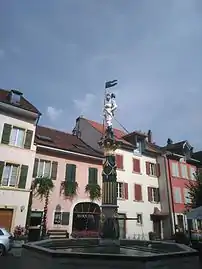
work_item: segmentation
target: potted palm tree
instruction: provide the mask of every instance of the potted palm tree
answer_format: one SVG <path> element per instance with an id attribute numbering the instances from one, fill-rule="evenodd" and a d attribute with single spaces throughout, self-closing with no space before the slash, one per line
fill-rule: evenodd
<path id="1" fill-rule="evenodd" d="M 44 199 L 45 199 L 44 208 L 44 212 L 42 222 L 42 229 L 41 236 L 43 239 L 46 235 L 47 225 L 47 217 L 49 198 L 50 194 L 53 190 L 54 186 L 52 179 L 49 177 L 38 177 L 34 179 L 32 186 L 32 191 L 36 197 L 39 197 L 41 201 Z"/>

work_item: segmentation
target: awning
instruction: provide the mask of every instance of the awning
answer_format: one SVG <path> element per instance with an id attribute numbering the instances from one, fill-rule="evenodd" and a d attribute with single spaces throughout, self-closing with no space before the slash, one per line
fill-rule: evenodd
<path id="1" fill-rule="evenodd" d="M 151 216 L 151 219 L 165 219 L 168 215 L 168 213 L 163 212 L 156 207 L 155 206 L 154 211 L 150 216 Z"/>
<path id="2" fill-rule="evenodd" d="M 197 219 L 202 220 L 202 206 L 199 207 L 194 209 L 192 209 L 188 212 L 186 213 L 187 219 Z"/>

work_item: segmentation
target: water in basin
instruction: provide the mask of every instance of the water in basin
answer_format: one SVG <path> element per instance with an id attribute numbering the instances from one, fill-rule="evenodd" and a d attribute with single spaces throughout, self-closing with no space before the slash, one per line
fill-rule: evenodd
<path id="1" fill-rule="evenodd" d="M 153 256 L 160 253 L 158 252 L 160 251 L 151 250 L 145 247 L 146 248 L 130 247 L 115 247 L 97 246 L 88 246 L 84 247 L 72 247 L 64 248 L 60 249 L 60 251 L 70 253 L 74 253 L 93 254 L 111 254 L 129 256 Z M 59 249 L 54 249 L 57 250 Z"/>

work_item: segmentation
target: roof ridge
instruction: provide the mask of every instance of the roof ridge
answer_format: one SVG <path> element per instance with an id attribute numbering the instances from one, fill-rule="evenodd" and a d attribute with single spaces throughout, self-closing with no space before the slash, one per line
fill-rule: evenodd
<path id="1" fill-rule="evenodd" d="M 83 117 L 82 119 L 84 119 L 91 122 L 95 122 L 94 123 L 102 125 L 103 124 L 99 122 L 94 120 L 88 119 Z M 113 127 L 113 129 L 121 132 L 125 134 L 127 133 L 123 130 L 116 128 Z"/>
<path id="2" fill-rule="evenodd" d="M 71 133 L 56 129 L 56 128 L 46 126 L 38 125 L 36 126 L 39 127 L 47 129 L 54 131 L 55 131 L 69 135 L 73 136 L 73 134 L 71 134 Z"/>

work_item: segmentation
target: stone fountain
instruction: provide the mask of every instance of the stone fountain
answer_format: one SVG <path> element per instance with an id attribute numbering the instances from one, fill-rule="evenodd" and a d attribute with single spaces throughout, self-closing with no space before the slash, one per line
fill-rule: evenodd
<path id="1" fill-rule="evenodd" d="M 117 107 L 114 94 L 105 91 L 104 118 L 107 126 L 103 138 L 99 143 L 104 150 L 105 160 L 103 166 L 102 181 L 102 203 L 101 207 L 102 211 L 100 219 L 100 237 L 97 239 L 51 239 L 30 243 L 23 245 L 21 261 L 22 264 L 21 269 L 45 269 L 61 269 L 66 268 L 70 269 L 77 268 L 87 269 L 92 268 L 118 269 L 133 268 L 144 269 L 161 268 L 166 269 L 170 268 L 174 269 L 180 266 L 184 269 L 199 268 L 198 252 L 186 246 L 168 242 L 154 241 L 126 240 L 120 240 L 119 235 L 117 196 L 116 190 L 117 178 L 115 156 L 115 150 L 119 146 L 114 136 L 112 125 L 112 120 L 114 116 L 114 112 Z M 106 82 L 106 88 L 114 86 L 113 82 Z"/>

